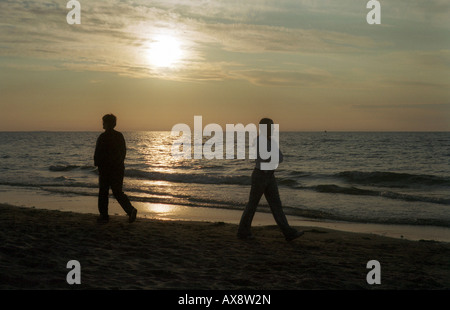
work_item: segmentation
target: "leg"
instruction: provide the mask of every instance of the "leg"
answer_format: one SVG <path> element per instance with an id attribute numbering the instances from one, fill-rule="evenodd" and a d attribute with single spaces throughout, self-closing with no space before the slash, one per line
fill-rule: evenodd
<path id="1" fill-rule="evenodd" d="M 98 205 L 98 209 L 101 217 L 107 218 L 108 216 L 108 205 L 109 187 L 110 187 L 108 175 L 100 174 L 99 177 L 99 186 Z"/>
<path id="2" fill-rule="evenodd" d="M 298 232 L 295 229 L 291 228 L 283 211 L 277 184 L 274 174 L 271 174 L 268 184 L 265 190 L 264 194 L 269 204 L 272 213 L 277 224 L 286 238 L 290 238 Z"/>
<path id="3" fill-rule="evenodd" d="M 240 221 L 238 232 L 238 236 L 245 237 L 251 235 L 250 231 L 251 229 L 251 224 L 258 204 L 264 192 L 265 185 L 264 172 L 258 171 L 260 170 L 255 169 L 252 174 L 252 183 L 248 202 L 245 208 Z"/>
<path id="4" fill-rule="evenodd" d="M 134 209 L 134 208 L 128 198 L 123 191 L 123 176 L 124 178 L 123 172 L 119 172 L 114 174 L 111 179 L 111 188 L 114 196 L 126 213 L 129 216 Z"/>

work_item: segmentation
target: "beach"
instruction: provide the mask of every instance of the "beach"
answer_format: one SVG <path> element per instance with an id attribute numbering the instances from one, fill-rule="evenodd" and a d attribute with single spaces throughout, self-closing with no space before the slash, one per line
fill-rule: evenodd
<path id="1" fill-rule="evenodd" d="M 317 295 L 312 292 L 341 295 L 344 308 L 374 306 L 376 300 L 395 309 L 388 292 L 395 291 L 404 309 L 406 301 L 439 305 L 436 298 L 423 298 L 419 291 L 448 294 L 450 287 L 450 45 L 449 5 L 440 0 L 422 1 L 230 1 L 170 1 L 0 0 L 0 289 L 10 300 L 1 304 L 21 308 L 18 302 L 47 305 L 91 307 L 94 300 L 104 308 L 107 300 L 120 309 L 115 299 L 122 299 L 126 307 L 172 308 L 172 304 L 204 307 L 207 294 L 228 295 L 234 303 L 244 296 L 269 296 L 279 310 L 284 292 L 290 307 L 323 307 L 321 302 L 329 302 L 337 309 L 336 299 Z M 142 303 L 121 294 L 131 290 L 144 297 Z M 69 291 L 65 297 L 53 299 L 53 291 Z M 354 290 L 371 296 L 353 296 Z M 95 292 L 85 301 L 78 297 Z"/>
<path id="2" fill-rule="evenodd" d="M 108 224 L 97 224 L 95 214 L 81 213 L 14 206 L 2 204 L 0 208 L 0 289 L 13 290 L 30 289 L 34 290 L 53 289 L 65 290 L 69 289 L 172 290 L 335 290 L 364 289 L 429 290 L 450 288 L 450 243 L 428 240 L 414 241 L 369 234 L 346 232 L 317 227 L 296 227 L 306 232 L 303 236 L 291 242 L 285 241 L 277 225 L 262 225 L 253 227 L 254 240 L 241 240 L 236 237 L 237 225 L 223 222 L 160 220 L 139 217 L 135 223 L 129 224 L 126 216 L 112 215 Z M 380 264 L 381 284 L 368 284 L 366 277 L 371 270 L 366 264 L 372 260 L 377 260 Z M 66 266 L 70 260 L 79 261 L 81 284 L 68 284 L 66 278 L 71 269 Z"/>

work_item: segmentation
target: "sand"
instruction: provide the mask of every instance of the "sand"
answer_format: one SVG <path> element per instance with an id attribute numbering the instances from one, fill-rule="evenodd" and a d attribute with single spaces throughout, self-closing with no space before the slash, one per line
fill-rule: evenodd
<path id="1" fill-rule="evenodd" d="M 393 289 L 450 289 L 450 243 L 431 241 L 411 241 L 369 234 L 353 233 L 310 227 L 297 227 L 305 232 L 304 236 L 292 242 L 286 242 L 277 226 L 259 226 L 253 228 L 254 240 L 240 240 L 236 237 L 237 225 L 220 222 L 167 221 L 138 218 L 135 223 L 129 224 L 125 216 L 111 216 L 109 224 L 97 224 L 96 219 L 97 215 L 0 205 L 0 289 L 70 289 L 219 290 L 278 290 Z M 381 268 L 381 284 L 369 285 L 365 279 L 369 270 L 365 266 L 370 259 L 379 261 Z M 81 284 L 68 285 L 66 279 L 69 270 L 66 263 L 71 260 L 79 261 L 81 268 Z"/>

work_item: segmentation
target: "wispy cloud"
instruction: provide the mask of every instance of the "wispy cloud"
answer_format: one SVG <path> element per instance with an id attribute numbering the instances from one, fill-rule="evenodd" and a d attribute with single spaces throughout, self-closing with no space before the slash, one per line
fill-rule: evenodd
<path id="1" fill-rule="evenodd" d="M 257 85 L 308 85 L 315 82 L 332 84 L 334 80 L 325 75 L 311 74 L 301 68 L 288 70 L 276 66 L 273 54 L 290 55 L 299 59 L 305 54 L 323 55 L 324 59 L 331 54 L 359 55 L 381 51 L 392 44 L 392 38 L 381 40 L 366 31 L 359 31 L 360 20 L 348 21 L 350 26 L 333 28 L 329 20 L 361 15 L 363 21 L 366 10 L 359 1 L 319 1 L 297 0 L 269 1 L 206 0 L 202 1 L 166 0 L 152 1 L 120 1 L 116 0 L 82 1 L 82 25 L 67 25 L 65 18 L 68 10 L 65 6 L 66 2 L 53 0 L 17 1 L 0 1 L 0 57 L 25 57 L 53 61 L 53 66 L 41 66 L 40 68 L 115 72 L 119 74 L 137 77 L 153 77 L 184 80 L 198 80 L 245 79 Z M 170 70 L 158 70 L 151 67 L 146 56 L 146 52 L 155 35 L 161 33 L 169 33 L 181 39 L 185 54 L 178 67 Z M 393 19 L 397 11 L 407 10 L 412 19 L 440 18 L 450 11 L 447 1 L 433 0 L 424 5 L 422 1 L 409 1 L 383 4 L 383 15 Z M 427 67 L 448 66 L 447 52 L 436 53 L 431 51 L 417 55 L 417 60 Z M 246 54 L 264 57 L 266 52 L 269 66 L 255 65 L 242 55 Z M 312 14 L 319 18 L 311 23 L 301 22 L 300 18 Z M 317 64 L 316 69 L 326 69 Z"/>
<path id="2" fill-rule="evenodd" d="M 211 41 L 215 41 L 221 44 L 225 50 L 240 52 L 257 53 L 271 51 L 269 52 L 314 53 L 320 53 L 355 52 L 359 50 L 375 47 L 376 43 L 370 38 L 331 31 L 327 31 L 311 29 L 291 29 L 284 27 L 279 27 L 243 24 L 214 24 L 212 25 L 202 25 L 203 31 Z"/>
<path id="3" fill-rule="evenodd" d="M 233 73 L 237 78 L 241 78 L 249 81 L 256 85 L 265 86 L 273 86 L 304 87 L 322 87 L 323 85 L 327 85 L 327 87 L 336 82 L 336 78 L 328 74 L 311 73 L 291 71 L 275 71 L 253 70 L 234 71 Z"/>
<path id="4" fill-rule="evenodd" d="M 427 110 L 438 111 L 450 114 L 450 103 L 419 103 L 413 104 L 410 103 L 406 104 L 378 104 L 354 105 L 353 108 L 372 110 L 400 110 L 404 109 L 423 110 Z"/>

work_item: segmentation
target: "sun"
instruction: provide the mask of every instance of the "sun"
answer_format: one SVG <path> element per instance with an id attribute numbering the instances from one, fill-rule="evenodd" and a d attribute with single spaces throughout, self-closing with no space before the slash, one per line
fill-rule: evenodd
<path id="1" fill-rule="evenodd" d="M 161 68 L 170 68 L 175 66 L 181 59 L 183 54 L 180 41 L 176 37 L 168 35 L 161 35 L 154 38 L 154 41 L 150 45 L 148 52 L 148 58 L 151 64 L 156 67 Z"/>

